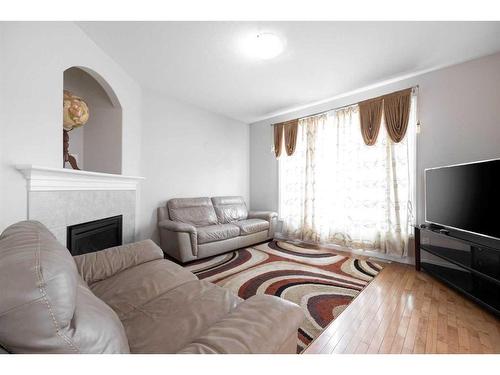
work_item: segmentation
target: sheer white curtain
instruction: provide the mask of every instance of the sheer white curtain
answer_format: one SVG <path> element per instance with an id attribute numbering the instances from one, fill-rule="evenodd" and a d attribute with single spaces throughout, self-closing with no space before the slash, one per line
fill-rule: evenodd
<path id="1" fill-rule="evenodd" d="M 415 160 L 416 97 L 412 96 L 410 121 L 405 138 L 397 145 L 389 139 L 383 122 L 376 144 L 372 146 L 365 146 L 360 130 L 358 106 L 353 106 L 321 115 L 300 120 L 296 152 L 291 156 L 284 156 L 279 159 L 280 187 L 280 216 L 284 222 L 284 232 L 288 237 L 321 243 L 332 243 L 352 248 L 378 251 L 394 255 L 403 256 L 407 254 L 409 238 L 413 221 Z"/>

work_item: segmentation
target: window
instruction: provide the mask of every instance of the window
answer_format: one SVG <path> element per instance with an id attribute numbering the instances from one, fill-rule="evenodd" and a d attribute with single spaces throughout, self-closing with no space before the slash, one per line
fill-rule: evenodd
<path id="1" fill-rule="evenodd" d="M 404 139 L 399 143 L 391 142 L 383 121 L 375 146 L 366 146 L 360 133 L 359 110 L 356 105 L 300 120 L 295 153 L 291 156 L 282 156 L 279 160 L 279 191 L 280 195 L 279 212 L 284 224 L 284 232 L 288 237 L 312 242 L 331 243 L 351 248 L 377 251 L 400 256 L 406 255 L 414 214 L 413 210 L 415 198 L 415 154 L 416 96 L 412 96 L 409 125 Z"/>

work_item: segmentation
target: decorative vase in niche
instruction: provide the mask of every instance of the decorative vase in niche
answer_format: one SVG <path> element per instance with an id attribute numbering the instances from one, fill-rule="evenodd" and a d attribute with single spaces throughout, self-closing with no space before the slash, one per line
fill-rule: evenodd
<path id="1" fill-rule="evenodd" d="M 89 110 L 87 105 L 83 99 L 64 89 L 63 106 L 63 168 L 68 161 L 73 169 L 79 170 L 75 157 L 69 154 L 69 131 L 73 130 L 86 124 L 89 118 Z"/>

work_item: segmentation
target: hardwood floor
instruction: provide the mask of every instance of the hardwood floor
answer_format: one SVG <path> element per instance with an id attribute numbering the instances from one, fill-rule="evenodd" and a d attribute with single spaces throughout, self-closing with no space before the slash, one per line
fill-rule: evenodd
<path id="1" fill-rule="evenodd" d="M 333 321 L 315 341 L 305 350 L 304 354 L 325 353 L 500 353 L 500 320 L 425 273 L 415 271 L 413 267 L 396 263 L 389 263 L 369 285 L 346 309 L 338 318 Z"/>

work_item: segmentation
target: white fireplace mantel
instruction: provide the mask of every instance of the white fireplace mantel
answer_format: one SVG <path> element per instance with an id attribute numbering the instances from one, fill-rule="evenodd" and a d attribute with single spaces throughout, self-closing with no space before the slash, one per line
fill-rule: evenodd
<path id="1" fill-rule="evenodd" d="M 30 165 L 17 165 L 16 168 L 23 174 L 27 181 L 27 191 L 57 191 L 80 190 L 136 190 L 138 183 L 145 177 L 128 176 L 104 173 L 77 170 L 61 168 L 53 168 Z"/>

